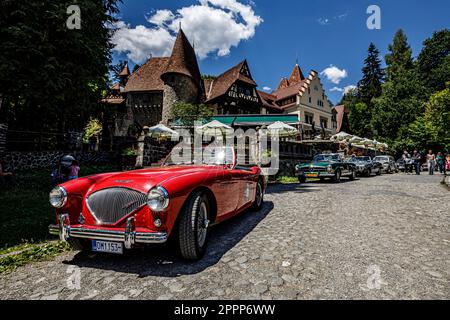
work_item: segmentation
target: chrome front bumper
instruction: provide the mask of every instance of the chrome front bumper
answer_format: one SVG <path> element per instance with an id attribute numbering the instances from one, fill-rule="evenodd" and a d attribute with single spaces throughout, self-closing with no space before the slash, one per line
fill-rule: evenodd
<path id="1" fill-rule="evenodd" d="M 49 232 L 50 234 L 59 236 L 62 241 L 66 241 L 70 238 L 79 238 L 108 241 L 124 243 L 126 249 L 131 249 L 136 243 L 141 244 L 151 244 L 164 243 L 167 241 L 168 237 L 167 233 L 163 232 L 136 232 L 134 229 L 134 223 L 133 218 L 128 218 L 127 225 L 124 231 L 107 230 L 99 229 L 93 229 L 78 227 L 72 227 L 67 223 L 69 222 L 68 215 L 64 214 L 60 216 L 60 225 L 49 225 Z"/>
<path id="2" fill-rule="evenodd" d="M 305 175 L 310 174 L 318 174 L 318 178 L 322 177 L 325 178 L 334 177 L 334 173 L 322 172 L 305 172 L 301 173 L 297 172 L 296 173 L 297 176 L 308 177 Z"/>

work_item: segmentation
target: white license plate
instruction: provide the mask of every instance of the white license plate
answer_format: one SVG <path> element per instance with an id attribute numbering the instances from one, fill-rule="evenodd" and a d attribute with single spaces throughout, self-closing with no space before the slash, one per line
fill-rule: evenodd
<path id="1" fill-rule="evenodd" d="M 92 251 L 98 252 L 102 252 L 118 254 L 123 254 L 123 244 L 121 243 L 112 242 L 106 241 L 92 240 Z"/>

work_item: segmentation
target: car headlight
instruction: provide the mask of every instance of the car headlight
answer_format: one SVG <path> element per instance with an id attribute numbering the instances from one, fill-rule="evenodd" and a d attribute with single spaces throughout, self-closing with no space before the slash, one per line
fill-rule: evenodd
<path id="1" fill-rule="evenodd" d="M 327 170 L 330 174 L 332 171 L 332 166 L 330 165 L 328 165 Z"/>
<path id="2" fill-rule="evenodd" d="M 67 200 L 67 194 L 66 190 L 62 187 L 56 187 L 50 192 L 49 197 L 49 201 L 52 206 L 56 208 L 61 208 L 66 204 Z"/>
<path id="3" fill-rule="evenodd" d="M 168 208 L 169 202 L 169 196 L 167 190 L 160 186 L 158 187 L 153 189 L 148 193 L 147 200 L 147 204 L 152 211 L 155 212 L 159 212 L 163 211 Z"/>

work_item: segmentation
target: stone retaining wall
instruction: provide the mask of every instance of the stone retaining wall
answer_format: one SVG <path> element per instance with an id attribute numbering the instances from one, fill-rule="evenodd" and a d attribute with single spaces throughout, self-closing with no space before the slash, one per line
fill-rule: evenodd
<path id="1" fill-rule="evenodd" d="M 50 167 L 55 166 L 60 158 L 65 155 L 70 154 L 74 156 L 81 164 L 104 164 L 118 161 L 117 160 L 117 156 L 111 152 L 75 152 L 53 151 L 43 151 L 39 152 L 6 152 L 2 154 L 2 158 L 5 162 L 6 166 L 6 171 L 16 171 Z"/>

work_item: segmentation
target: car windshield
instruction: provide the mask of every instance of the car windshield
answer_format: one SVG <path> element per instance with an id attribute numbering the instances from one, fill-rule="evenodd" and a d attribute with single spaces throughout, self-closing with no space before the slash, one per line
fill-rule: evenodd
<path id="1" fill-rule="evenodd" d="M 338 154 L 319 154 L 314 157 L 314 162 L 328 162 L 332 161 L 336 162 L 340 161 L 340 158 Z"/>
<path id="2" fill-rule="evenodd" d="M 389 161 L 388 157 L 382 157 L 378 156 L 374 158 L 374 161 Z"/>
<path id="3" fill-rule="evenodd" d="M 371 158 L 367 156 L 359 156 L 355 157 L 352 157 L 347 160 L 347 161 L 352 163 L 363 162 L 370 162 L 371 160 Z"/>
<path id="4" fill-rule="evenodd" d="M 163 166 L 184 165 L 227 165 L 232 166 L 234 163 L 235 154 L 234 152 L 234 148 L 230 147 L 216 146 L 209 146 L 198 149 L 191 148 L 190 146 L 185 146 L 183 147 L 175 147 L 164 161 Z"/>

